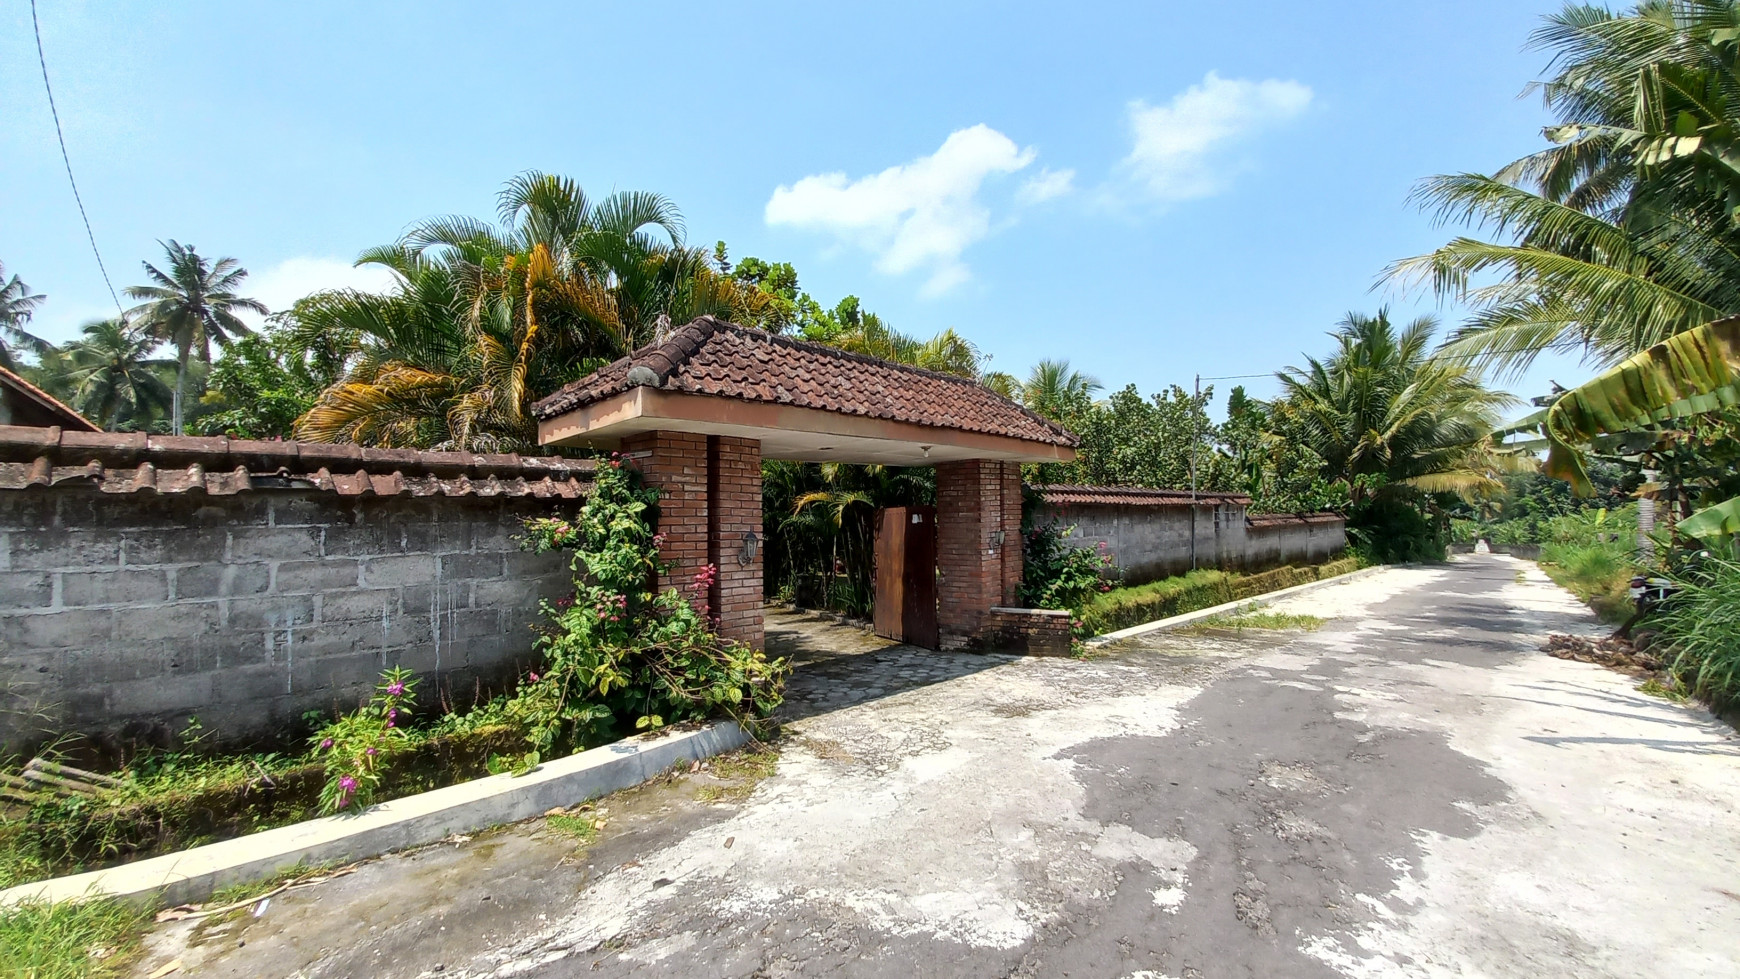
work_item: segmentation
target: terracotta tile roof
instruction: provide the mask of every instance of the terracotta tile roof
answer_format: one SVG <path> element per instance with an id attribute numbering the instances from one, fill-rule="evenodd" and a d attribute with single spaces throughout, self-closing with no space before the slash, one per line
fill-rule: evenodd
<path id="1" fill-rule="evenodd" d="M 998 395 L 973 381 L 770 334 L 704 316 L 674 331 L 664 342 L 648 345 L 541 400 L 532 409 L 538 419 L 548 419 L 644 385 L 661 390 L 807 408 L 1015 438 L 1053 445 L 1076 446 L 1080 440 L 1062 427 Z"/>
<path id="2" fill-rule="evenodd" d="M 12 371 L 0 367 L 0 396 L 14 400 L 16 414 L 32 416 L 29 420 L 49 424 L 56 424 L 68 429 L 98 432 L 99 427 L 72 408 Z"/>
<path id="3" fill-rule="evenodd" d="M 518 455 L 365 448 L 353 445 L 76 431 L 54 427 L 0 426 L 0 490 L 23 490 L 65 485 L 88 485 L 106 493 L 202 493 L 222 496 L 259 489 L 307 489 L 329 491 L 345 496 L 497 496 L 574 499 L 586 495 L 593 467 L 592 461 Z"/>
<path id="4" fill-rule="evenodd" d="M 1323 524 L 1345 522 L 1345 516 L 1331 512 L 1314 512 L 1312 513 L 1289 513 L 1247 514 L 1246 520 L 1248 526 L 1256 527 L 1277 526 L 1289 524 Z"/>
<path id="5" fill-rule="evenodd" d="M 1187 506 L 1193 496 L 1190 490 L 1118 486 L 1093 486 L 1057 484 L 1036 487 L 1046 505 L 1059 506 L 1091 505 L 1144 506 Z M 1225 492 L 1198 491 L 1195 496 L 1199 502 L 1212 505 L 1226 503 L 1248 506 L 1251 501 L 1247 495 Z"/>

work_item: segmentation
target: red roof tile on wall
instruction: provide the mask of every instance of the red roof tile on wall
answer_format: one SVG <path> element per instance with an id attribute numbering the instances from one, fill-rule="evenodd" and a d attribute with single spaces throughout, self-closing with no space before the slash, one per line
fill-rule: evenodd
<path id="1" fill-rule="evenodd" d="M 1091 486 L 1055 484 L 1036 487 L 1046 504 L 1056 506 L 1089 505 L 1144 506 L 1174 506 L 1189 505 L 1193 492 L 1186 490 L 1117 486 Z M 1194 495 L 1199 504 L 1214 505 L 1224 503 L 1248 506 L 1251 501 L 1247 495 L 1225 492 L 1198 491 Z"/>
<path id="2" fill-rule="evenodd" d="M 66 485 L 88 485 L 106 493 L 204 493 L 221 496 L 257 489 L 303 489 L 333 492 L 343 496 L 501 496 L 572 499 L 585 496 L 593 468 L 592 461 L 547 457 L 374 448 L 306 442 L 233 440 L 225 437 L 183 437 L 10 426 L 0 426 L 0 490 L 21 490 Z"/>
<path id="3" fill-rule="evenodd" d="M 1062 427 L 1002 397 L 977 382 L 770 334 L 703 316 L 671 333 L 664 342 L 649 345 L 534 404 L 534 415 L 545 420 L 644 385 L 668 391 L 798 407 L 995 435 L 1054 445 L 1076 446 L 1080 439 Z"/>

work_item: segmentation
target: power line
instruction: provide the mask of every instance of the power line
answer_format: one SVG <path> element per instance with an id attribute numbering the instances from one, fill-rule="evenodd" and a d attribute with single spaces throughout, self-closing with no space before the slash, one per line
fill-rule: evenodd
<path id="1" fill-rule="evenodd" d="M 119 313 L 125 315 L 110 280 L 96 243 L 93 232 L 74 177 L 48 74 L 39 25 L 36 0 L 31 0 L 32 21 L 42 74 L 65 168 L 77 206 L 84 224 L 89 242 L 103 278 Z"/>

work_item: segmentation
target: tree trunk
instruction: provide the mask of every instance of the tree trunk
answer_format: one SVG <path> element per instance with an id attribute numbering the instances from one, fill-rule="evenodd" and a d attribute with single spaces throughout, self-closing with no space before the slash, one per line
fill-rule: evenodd
<path id="1" fill-rule="evenodd" d="M 177 375 L 172 408 L 172 432 L 178 436 L 183 435 L 183 408 L 185 380 L 187 367 L 188 352 L 185 348 L 179 351 Z"/>

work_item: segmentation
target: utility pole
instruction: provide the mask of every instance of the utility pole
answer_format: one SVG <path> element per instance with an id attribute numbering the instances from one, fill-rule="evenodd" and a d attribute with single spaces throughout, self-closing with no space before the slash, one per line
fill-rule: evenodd
<path id="1" fill-rule="evenodd" d="M 1201 434 L 1195 431 L 1193 425 L 1193 437 L 1189 463 L 1191 496 L 1190 501 L 1190 570 L 1197 570 L 1197 449 Z M 1200 398 L 1200 388 L 1201 374 L 1196 373 L 1193 389 L 1193 398 Z M 1195 401 L 1190 406 L 1194 409 Z"/>

